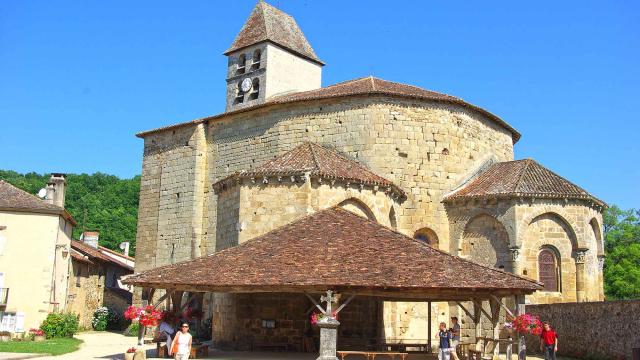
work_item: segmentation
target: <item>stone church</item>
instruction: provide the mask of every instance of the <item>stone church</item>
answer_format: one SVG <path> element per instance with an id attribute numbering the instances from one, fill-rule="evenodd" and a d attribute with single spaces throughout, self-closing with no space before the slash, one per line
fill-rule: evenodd
<path id="1" fill-rule="evenodd" d="M 456 97 L 374 77 L 361 78 L 321 87 L 323 63 L 291 16 L 260 0 L 225 54 L 228 58 L 226 85 L 226 109 L 223 113 L 139 133 L 144 145 L 137 240 L 136 272 L 204 256 L 233 247 L 313 213 L 338 206 L 435 247 L 440 250 L 491 267 L 539 281 L 545 288 L 526 297 L 528 303 L 603 301 L 603 245 L 602 212 L 607 204 L 532 159 L 514 160 L 514 148 L 521 134 L 497 115 Z M 449 303 L 420 303 L 384 302 L 381 311 L 387 338 L 425 338 L 426 314 L 430 314 L 434 323 L 461 312 Z M 204 300 L 211 312 L 230 299 L 209 294 Z"/>

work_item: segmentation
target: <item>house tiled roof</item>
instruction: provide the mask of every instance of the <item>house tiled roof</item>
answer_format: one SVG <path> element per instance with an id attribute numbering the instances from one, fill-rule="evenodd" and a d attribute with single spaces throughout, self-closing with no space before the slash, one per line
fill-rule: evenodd
<path id="1" fill-rule="evenodd" d="M 377 186 L 388 189 L 400 197 L 406 196 L 404 192 L 390 181 L 374 173 L 356 161 L 346 157 L 334 149 L 330 149 L 311 142 L 306 142 L 254 169 L 234 174 L 223 179 L 214 184 L 214 188 L 218 189 L 232 184 L 236 180 L 242 178 L 257 178 L 273 176 L 296 176 L 308 173 L 313 177 L 350 182 L 359 184 Z"/>
<path id="2" fill-rule="evenodd" d="M 63 209 L 47 202 L 33 195 L 14 186 L 3 180 L 0 180 L 0 208 L 12 209 L 37 210 L 60 211 Z"/>
<path id="3" fill-rule="evenodd" d="M 110 262 L 116 265 L 128 270 L 133 271 L 133 267 L 123 262 L 117 260 L 102 253 L 102 252 L 95 248 L 80 241 L 72 240 L 71 245 L 72 249 L 78 252 L 91 258 L 99 260 L 105 262 Z"/>
<path id="4" fill-rule="evenodd" d="M 69 213 L 65 209 L 45 201 L 27 192 L 22 190 L 3 180 L 0 180 L 0 209 L 27 212 L 54 214 L 59 214 L 71 222 L 75 225 L 75 221 Z"/>
<path id="5" fill-rule="evenodd" d="M 453 256 L 341 208 L 335 207 L 308 216 L 234 247 L 194 260 L 160 267 L 132 275 L 126 279 L 125 283 L 146 287 L 184 289 L 197 289 L 226 292 L 293 291 L 297 292 L 328 289 L 376 294 L 391 291 L 404 294 L 422 294 L 455 293 L 459 296 L 471 296 L 480 292 L 511 292 L 530 293 L 541 288 L 540 284 L 532 280 Z"/>
<path id="6" fill-rule="evenodd" d="M 483 172 L 475 179 L 446 197 L 445 201 L 464 198 L 509 197 L 538 198 L 556 198 L 579 199 L 591 201 L 601 206 L 607 205 L 583 189 L 560 176 L 531 159 L 495 163 Z"/>
<path id="7" fill-rule="evenodd" d="M 232 114 L 247 112 L 279 104 L 291 103 L 358 96 L 374 96 L 378 95 L 412 99 L 433 101 L 458 105 L 480 113 L 510 132 L 514 143 L 518 141 L 521 136 L 519 132 L 499 117 L 477 106 L 470 104 L 459 98 L 409 85 L 384 80 L 373 77 L 366 77 L 352 80 L 313 90 L 282 95 L 268 99 L 265 103 L 195 120 L 138 133 L 137 137 L 143 137 L 149 134 L 185 126 L 192 125 L 224 118 Z"/>
<path id="8" fill-rule="evenodd" d="M 317 56 L 293 17 L 274 7 L 261 0 L 255 7 L 229 49 L 223 54 L 227 55 L 233 52 L 264 41 L 270 41 L 279 45 L 295 53 L 321 64 L 324 64 Z"/>

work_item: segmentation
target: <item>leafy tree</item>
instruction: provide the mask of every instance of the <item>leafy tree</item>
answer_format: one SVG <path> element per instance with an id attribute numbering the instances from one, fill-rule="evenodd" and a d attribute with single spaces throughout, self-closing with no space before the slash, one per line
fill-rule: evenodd
<path id="1" fill-rule="evenodd" d="M 614 205 L 607 209 L 603 215 L 605 238 L 605 245 L 607 253 L 604 272 L 605 282 L 605 293 L 608 299 L 623 299 L 640 298 L 640 210 L 628 210 L 624 211 Z"/>
<path id="2" fill-rule="evenodd" d="M 130 179 L 121 179 L 115 176 L 101 173 L 89 174 L 67 174 L 66 208 L 78 222 L 78 226 L 74 230 L 73 237 L 78 239 L 83 229 L 99 230 L 100 234 L 100 245 L 116 250 L 122 241 L 131 241 L 131 253 L 135 254 L 135 243 L 140 183 L 140 175 Z M 50 175 L 33 173 L 21 174 L 14 171 L 0 170 L 0 178 L 27 192 L 34 194 L 46 185 Z"/>

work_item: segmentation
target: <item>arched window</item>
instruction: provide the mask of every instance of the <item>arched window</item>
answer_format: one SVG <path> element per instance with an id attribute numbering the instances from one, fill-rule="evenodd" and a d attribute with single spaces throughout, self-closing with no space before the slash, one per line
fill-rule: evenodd
<path id="1" fill-rule="evenodd" d="M 249 96 L 249 100 L 254 100 L 258 98 L 260 85 L 259 83 L 259 79 L 258 78 L 254 78 L 252 81 L 252 87 L 251 92 Z"/>
<path id="2" fill-rule="evenodd" d="M 414 235 L 414 239 L 425 242 L 426 243 L 437 248 L 438 246 L 438 237 L 436 233 L 431 229 L 427 227 L 420 229 L 416 231 Z"/>
<path id="3" fill-rule="evenodd" d="M 237 74 L 244 74 L 245 72 L 246 55 L 245 54 L 241 54 L 238 58 L 237 70 Z"/>
<path id="4" fill-rule="evenodd" d="M 261 51 L 260 49 L 256 49 L 253 53 L 252 60 L 251 70 L 255 70 L 259 68 L 260 67 L 261 55 Z"/>
<path id="5" fill-rule="evenodd" d="M 543 283 L 543 291 L 556 292 L 560 291 L 560 276 L 559 259 L 556 252 L 554 250 L 547 248 L 542 248 L 538 256 L 538 280 Z"/>

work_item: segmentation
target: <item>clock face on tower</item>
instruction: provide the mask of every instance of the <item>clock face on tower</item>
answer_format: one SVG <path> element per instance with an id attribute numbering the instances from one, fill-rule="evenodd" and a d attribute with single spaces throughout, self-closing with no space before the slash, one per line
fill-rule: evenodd
<path id="1" fill-rule="evenodd" d="M 243 92 L 247 92 L 251 90 L 252 86 L 252 81 L 250 78 L 246 78 L 242 80 L 241 85 L 241 89 Z"/>

